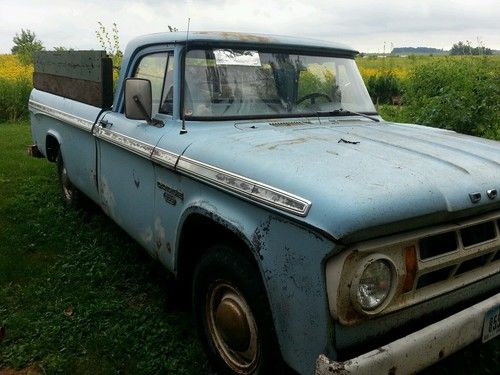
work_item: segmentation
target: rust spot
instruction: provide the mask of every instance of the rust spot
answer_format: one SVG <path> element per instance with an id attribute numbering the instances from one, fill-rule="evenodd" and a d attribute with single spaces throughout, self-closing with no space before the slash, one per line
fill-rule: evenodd
<path id="1" fill-rule="evenodd" d="M 396 366 L 394 366 L 388 371 L 388 375 L 394 375 L 396 374 L 396 370 L 397 370 Z"/>
<path id="2" fill-rule="evenodd" d="M 255 42 L 268 43 L 274 40 L 270 37 L 262 35 L 249 34 L 236 32 L 199 32 L 196 34 L 213 34 L 220 37 L 220 38 L 232 40 L 233 39 L 240 41 Z"/>
<path id="3" fill-rule="evenodd" d="M 348 321 L 348 324 L 351 324 L 355 322 L 359 319 L 359 315 L 354 311 L 351 309 L 350 309 L 346 312 L 345 317 L 347 323 Z"/>
<path id="4" fill-rule="evenodd" d="M 346 367 L 348 367 L 350 366 L 352 362 L 351 360 L 347 360 L 347 361 L 336 363 L 334 365 L 330 365 L 327 370 L 331 373 L 336 374 L 345 374 L 346 372 Z"/>

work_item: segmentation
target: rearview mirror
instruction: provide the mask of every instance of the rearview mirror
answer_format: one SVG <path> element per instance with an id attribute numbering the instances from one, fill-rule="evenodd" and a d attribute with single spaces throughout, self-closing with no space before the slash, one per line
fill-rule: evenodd
<path id="1" fill-rule="evenodd" d="M 145 120 L 149 123 L 151 122 L 152 106 L 152 92 L 151 83 L 149 80 L 140 78 L 127 78 L 125 81 L 124 91 L 125 101 L 125 116 L 130 119 L 139 120 Z"/>

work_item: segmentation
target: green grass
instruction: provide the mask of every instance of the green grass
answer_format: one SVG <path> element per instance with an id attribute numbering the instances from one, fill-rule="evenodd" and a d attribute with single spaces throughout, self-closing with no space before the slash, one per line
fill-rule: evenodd
<path id="1" fill-rule="evenodd" d="M 34 363 L 46 373 L 82 373 L 103 374 L 120 372 L 129 373 L 165 373 L 186 374 L 207 373 L 208 366 L 196 335 L 190 313 L 169 300 L 168 286 L 172 282 L 167 272 L 145 254 L 134 241 L 102 214 L 91 214 L 64 209 L 59 198 L 54 165 L 43 159 L 28 158 L 25 151 L 30 139 L 28 123 L 20 123 L 0 124 L 0 325 L 5 326 L 6 334 L 0 345 L 0 367 L 24 368 Z M 67 309 L 72 309 L 72 314 L 64 314 Z"/>
<path id="2" fill-rule="evenodd" d="M 32 87 L 31 80 L 27 78 L 8 79 L 4 77 L 0 77 L 0 121 L 14 121 L 27 116 L 28 112 L 27 104 Z"/>
<path id="3" fill-rule="evenodd" d="M 98 213 L 91 214 L 64 209 L 60 200 L 54 165 L 43 159 L 34 159 L 26 156 L 25 146 L 30 143 L 29 125 L 25 122 L 0 124 L 0 326 L 5 326 L 6 334 L 0 344 L 0 368 L 25 368 L 32 365 L 43 373 L 107 374 L 112 373 L 141 374 L 202 374 L 210 371 L 196 335 L 190 313 L 175 303 L 170 289 L 171 279 L 163 268 L 146 256 L 139 246 L 105 216 Z M 426 371 L 427 374 L 444 374 L 495 373 L 500 367 L 500 339 L 483 346 L 476 344 Z"/>

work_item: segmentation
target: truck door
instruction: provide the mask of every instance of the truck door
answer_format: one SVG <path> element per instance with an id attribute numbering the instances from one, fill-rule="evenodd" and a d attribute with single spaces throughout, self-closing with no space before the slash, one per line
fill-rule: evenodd
<path id="1" fill-rule="evenodd" d="M 133 120 L 127 119 L 122 110 L 112 112 L 106 115 L 100 123 L 96 133 L 98 145 L 98 182 L 101 205 L 105 212 L 151 253 L 155 251 L 153 233 L 153 226 L 155 182 L 155 172 L 151 156 L 155 146 L 165 131 L 165 127 L 157 127 L 149 124 L 144 120 Z M 131 76 L 149 79 L 152 85 L 153 111 L 153 117 L 158 113 L 164 84 L 165 72 L 171 73 L 173 69 L 168 69 L 170 59 L 173 64 L 173 52 L 156 47 L 144 51 L 135 58 Z"/>

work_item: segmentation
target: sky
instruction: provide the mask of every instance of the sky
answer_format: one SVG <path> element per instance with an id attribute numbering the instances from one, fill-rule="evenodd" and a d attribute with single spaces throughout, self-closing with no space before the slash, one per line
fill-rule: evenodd
<path id="1" fill-rule="evenodd" d="M 114 21 L 118 26 L 121 49 L 135 36 L 168 30 L 168 24 L 185 31 L 187 24 L 187 18 L 191 18 L 191 30 L 211 30 L 249 32 L 306 37 L 344 43 L 360 51 L 378 53 L 389 52 L 394 47 L 421 46 L 448 49 L 456 42 L 469 40 L 475 47 L 479 42 L 487 47 L 500 50 L 500 0 L 317 0 L 313 1 L 279 0 L 183 0 L 162 1 L 158 0 L 52 0 L 0 0 L 0 53 L 9 53 L 12 46 L 12 38 L 23 29 L 34 31 L 47 50 L 59 46 L 77 49 L 101 49 L 95 34 L 99 21 L 110 30 Z"/>

